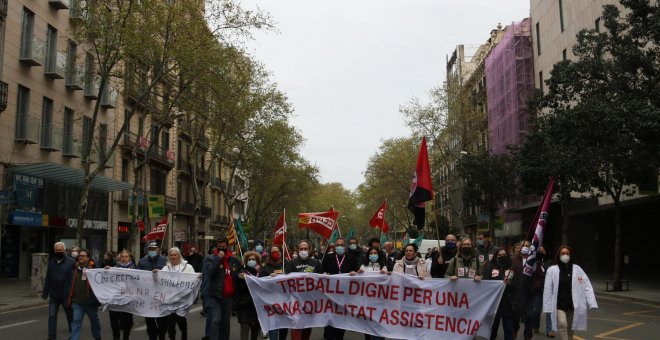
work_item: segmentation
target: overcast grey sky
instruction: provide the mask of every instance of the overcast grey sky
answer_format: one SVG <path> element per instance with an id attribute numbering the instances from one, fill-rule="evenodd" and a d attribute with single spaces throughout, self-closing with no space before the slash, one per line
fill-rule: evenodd
<path id="1" fill-rule="evenodd" d="M 270 13 L 277 25 L 279 33 L 256 33 L 253 41 L 248 43 L 248 51 L 272 71 L 274 80 L 288 96 L 295 109 L 293 123 L 302 133 L 306 140 L 302 155 L 320 168 L 321 182 L 339 182 L 352 191 L 363 181 L 368 159 L 377 151 L 383 139 L 410 135 L 397 108 L 414 96 L 424 98 L 428 89 L 441 84 L 445 78 L 446 57 L 460 44 L 470 45 L 484 43 L 489 37 L 490 31 L 501 22 L 504 26 L 529 16 L 529 0 L 343 0 L 323 1 L 301 0 L 242 0 L 245 8 L 260 8 Z"/>

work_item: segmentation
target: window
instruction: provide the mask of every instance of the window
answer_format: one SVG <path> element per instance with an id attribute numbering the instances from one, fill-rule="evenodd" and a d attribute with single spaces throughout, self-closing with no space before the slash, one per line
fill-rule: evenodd
<path id="1" fill-rule="evenodd" d="M 169 131 L 165 130 L 164 129 L 161 135 L 161 144 L 164 156 L 166 155 L 168 150 L 169 150 L 169 140 L 170 136 L 169 135 Z"/>
<path id="2" fill-rule="evenodd" d="M 537 55 L 541 55 L 541 47 L 540 36 L 540 32 L 539 28 L 540 28 L 539 22 L 537 22 L 535 26 L 536 28 L 536 37 L 537 51 Z"/>
<path id="3" fill-rule="evenodd" d="M 63 143 L 62 150 L 63 154 L 68 155 L 72 155 L 74 151 L 73 144 L 73 133 L 74 113 L 72 109 L 65 107 L 64 112 L 63 135 Z"/>
<path id="4" fill-rule="evenodd" d="M 105 160 L 107 149 L 108 128 L 108 124 L 100 124 L 99 127 L 99 139 L 98 146 L 99 160 L 100 162 L 104 160 Z M 111 164 L 105 164 L 108 166 L 114 166 Z"/>
<path id="5" fill-rule="evenodd" d="M 48 24 L 47 33 L 46 65 L 45 69 L 46 73 L 51 73 L 55 71 L 57 60 L 57 29 L 49 25 Z"/>
<path id="6" fill-rule="evenodd" d="M 30 89 L 24 86 L 18 85 L 17 113 L 16 117 L 15 136 L 15 141 L 26 141 L 28 137 L 28 121 L 29 111 L 30 93 Z"/>
<path id="7" fill-rule="evenodd" d="M 92 139 L 91 141 L 92 131 L 92 119 L 89 117 L 85 116 L 84 115 L 83 120 L 82 150 L 81 150 L 83 155 L 87 155 L 90 153 L 91 149 Z"/>
<path id="8" fill-rule="evenodd" d="M 152 194 L 163 195 L 166 193 L 167 173 L 162 170 L 158 168 L 152 168 L 150 172 L 150 190 Z"/>
<path id="9" fill-rule="evenodd" d="M 600 33 L 600 19 L 601 21 L 600 17 L 595 20 L 595 28 L 596 32 Z"/>
<path id="10" fill-rule="evenodd" d="M 21 58 L 29 57 L 32 53 L 32 44 L 34 32 L 34 13 L 25 7 L 23 10 L 22 22 L 21 41 Z"/>
<path id="11" fill-rule="evenodd" d="M 564 32 L 565 26 L 564 28 L 564 23 L 563 4 L 563 0 L 558 0 L 559 13 L 560 25 L 561 32 Z"/>
<path id="12" fill-rule="evenodd" d="M 43 100 L 42 112 L 41 129 L 41 134 L 40 143 L 42 149 L 52 149 L 54 145 L 53 140 L 53 102 L 50 98 L 44 97 Z"/>
<path id="13" fill-rule="evenodd" d="M 159 139 L 159 129 L 158 125 L 154 124 L 151 125 L 151 130 L 150 134 L 151 134 L 150 142 L 154 149 L 152 149 L 152 152 L 155 152 L 158 147 Z"/>
<path id="14" fill-rule="evenodd" d="M 541 92 L 542 94 L 544 91 L 544 84 L 543 73 L 541 70 L 539 73 L 539 89 Z"/>
<path id="15" fill-rule="evenodd" d="M 567 50 L 565 49 L 563 49 L 562 54 L 562 60 L 565 61 L 567 60 Z"/>
<path id="16" fill-rule="evenodd" d="M 72 41 L 68 41 L 67 54 L 67 83 L 72 83 L 77 75 L 76 63 L 77 55 L 77 44 Z"/>

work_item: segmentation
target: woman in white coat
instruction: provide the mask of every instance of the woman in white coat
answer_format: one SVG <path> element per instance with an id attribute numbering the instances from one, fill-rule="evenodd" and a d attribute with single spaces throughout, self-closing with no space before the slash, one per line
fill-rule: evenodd
<path id="1" fill-rule="evenodd" d="M 562 245 L 557 252 L 555 265 L 549 267 L 546 273 L 543 297 L 543 313 L 551 313 L 552 329 L 558 332 L 561 338 L 565 340 L 572 340 L 574 331 L 587 329 L 587 310 L 598 308 L 593 289 L 591 283 L 582 268 L 575 264 L 572 255 L 572 249 L 568 246 Z"/>
<path id="2" fill-rule="evenodd" d="M 180 272 L 189 273 L 195 273 L 193 266 L 187 263 L 187 261 L 183 260 L 180 249 L 177 247 L 169 248 L 168 255 L 168 260 L 166 266 L 161 269 L 164 271 Z M 176 327 L 178 325 L 181 332 L 181 340 L 187 340 L 187 320 L 185 316 L 181 316 L 174 313 L 169 317 L 171 318 L 168 325 L 168 332 L 170 339 L 175 339 Z"/>

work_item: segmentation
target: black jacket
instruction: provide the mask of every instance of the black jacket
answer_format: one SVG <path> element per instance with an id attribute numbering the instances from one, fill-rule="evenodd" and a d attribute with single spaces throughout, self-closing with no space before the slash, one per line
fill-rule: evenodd
<path id="1" fill-rule="evenodd" d="M 309 258 L 303 261 L 299 256 L 290 261 L 285 265 L 285 273 L 287 274 L 297 272 L 314 273 L 323 274 L 323 269 L 320 261 L 316 260 L 317 259 Z"/>
<path id="2" fill-rule="evenodd" d="M 59 264 L 55 258 L 51 258 L 48 263 L 46 276 L 45 278 L 42 296 L 44 298 L 50 297 L 52 299 L 64 302 L 68 296 L 71 277 L 75 262 L 70 256 L 65 256 Z"/>
<path id="3" fill-rule="evenodd" d="M 325 255 L 322 263 L 323 271 L 324 272 L 332 275 L 337 274 L 343 274 L 348 273 L 353 271 L 356 272 L 358 271 L 361 265 L 362 261 L 356 256 L 346 253 L 342 256 L 336 255 L 336 253 Z"/>
<path id="4" fill-rule="evenodd" d="M 211 255 L 206 257 L 204 265 L 204 273 L 208 278 L 208 296 L 221 299 L 224 298 L 224 294 L 225 276 L 228 274 L 232 276 L 234 291 L 236 293 L 236 281 L 238 278 L 238 274 L 241 268 L 238 260 L 233 257 L 228 255 L 228 268 L 225 268 L 224 260 L 215 255 Z"/>

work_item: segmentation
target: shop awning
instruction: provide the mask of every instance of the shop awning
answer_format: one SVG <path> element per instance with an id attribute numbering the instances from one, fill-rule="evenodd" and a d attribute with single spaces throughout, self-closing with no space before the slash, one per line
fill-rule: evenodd
<path id="1" fill-rule="evenodd" d="M 11 168 L 12 172 L 39 178 L 71 186 L 80 187 L 84 187 L 84 171 L 80 169 L 76 169 L 65 166 L 61 164 L 53 163 L 35 163 L 33 164 L 18 166 Z M 134 187 L 131 183 L 116 180 L 105 176 L 98 175 L 92 180 L 91 189 L 96 190 L 110 192 L 125 190 Z"/>

